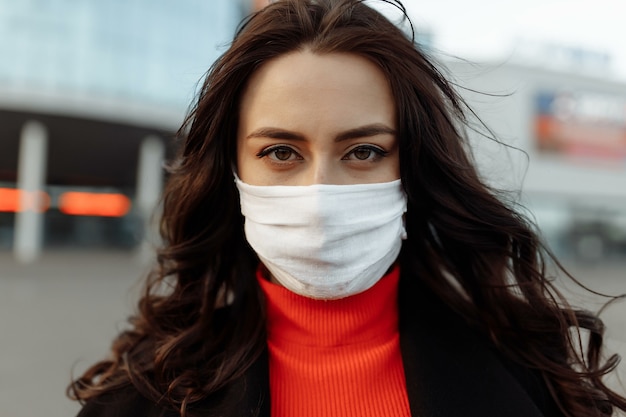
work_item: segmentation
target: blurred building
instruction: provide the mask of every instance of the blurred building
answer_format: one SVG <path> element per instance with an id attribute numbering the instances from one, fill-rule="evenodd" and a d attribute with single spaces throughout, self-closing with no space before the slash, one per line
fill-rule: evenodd
<path id="1" fill-rule="evenodd" d="M 171 140 L 195 94 L 198 82 L 232 37 L 238 23 L 251 7 L 248 1 L 226 0 L 187 0 L 177 1 L 131 0 L 26 0 L 22 1 L 0 0 L 0 117 L 0 248 L 17 250 L 25 260 L 34 259 L 42 247 L 133 247 L 143 236 L 142 225 L 156 203 L 162 182 L 162 161 L 171 149 Z"/>
<path id="2" fill-rule="evenodd" d="M 602 72 L 596 73 L 569 68 L 564 69 L 548 62 L 541 68 L 537 64 L 505 63 L 478 65 L 462 62 L 447 62 L 449 70 L 463 88 L 459 90 L 480 119 L 472 117 L 472 149 L 484 176 L 495 188 L 512 191 L 511 195 L 528 208 L 545 237 L 557 253 L 583 260 L 626 259 L 626 84 L 605 79 Z"/>

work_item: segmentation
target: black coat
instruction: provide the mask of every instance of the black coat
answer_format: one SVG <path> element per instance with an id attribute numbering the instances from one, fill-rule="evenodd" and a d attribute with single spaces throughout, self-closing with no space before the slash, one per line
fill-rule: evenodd
<path id="1" fill-rule="evenodd" d="M 473 331 L 464 320 L 427 293 L 425 289 L 416 297 L 402 295 L 414 293 L 406 289 L 400 291 L 400 341 L 411 413 L 415 417 L 563 417 L 549 394 L 541 376 L 506 359 L 489 344 L 486 339 Z M 241 378 L 223 390 L 190 407 L 191 416 L 215 416 L 230 417 L 249 416 L 270 417 L 270 407 L 268 356 L 266 351 Z M 116 392 L 110 393 L 88 402 L 79 413 L 79 417 L 175 417 L 177 413 L 162 408 L 143 397 L 132 387 Z"/>

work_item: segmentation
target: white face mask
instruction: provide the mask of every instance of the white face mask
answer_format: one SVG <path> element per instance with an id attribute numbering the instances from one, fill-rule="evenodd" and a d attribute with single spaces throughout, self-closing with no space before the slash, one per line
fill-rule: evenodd
<path id="1" fill-rule="evenodd" d="M 403 219 L 407 206 L 406 196 L 399 180 L 383 183 L 348 185 L 272 186 L 255 186 L 244 183 L 236 177 L 236 184 L 239 190 L 242 213 L 245 217 L 245 232 L 247 240 L 265 266 L 278 282 L 295 293 L 315 299 L 338 299 L 362 292 L 373 286 L 385 273 L 397 258 L 406 235 Z"/>

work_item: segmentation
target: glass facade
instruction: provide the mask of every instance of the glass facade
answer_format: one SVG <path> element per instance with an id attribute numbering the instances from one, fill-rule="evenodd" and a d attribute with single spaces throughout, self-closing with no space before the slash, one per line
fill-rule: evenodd
<path id="1" fill-rule="evenodd" d="M 89 95 L 184 109 L 191 99 L 197 82 L 229 41 L 245 9 L 242 2 L 235 0 L 39 0 L 0 0 L 0 7 L 0 87 L 22 90 Z"/>

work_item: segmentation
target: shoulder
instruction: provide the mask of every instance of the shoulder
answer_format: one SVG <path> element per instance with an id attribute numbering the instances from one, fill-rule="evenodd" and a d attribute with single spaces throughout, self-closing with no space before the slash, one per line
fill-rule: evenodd
<path id="1" fill-rule="evenodd" d="M 77 417 L 177 417 L 178 413 L 166 409 L 143 396 L 134 386 L 130 385 L 126 387 L 105 393 L 86 402 Z"/>
<path id="2" fill-rule="evenodd" d="M 421 400 L 424 409 L 438 415 L 492 416 L 501 415 L 525 417 L 533 416 L 562 417 L 541 373 L 515 362 L 493 344 L 487 336 L 473 327 L 469 321 L 446 305 L 424 286 L 413 292 L 400 292 L 400 338 L 409 393 Z"/>

